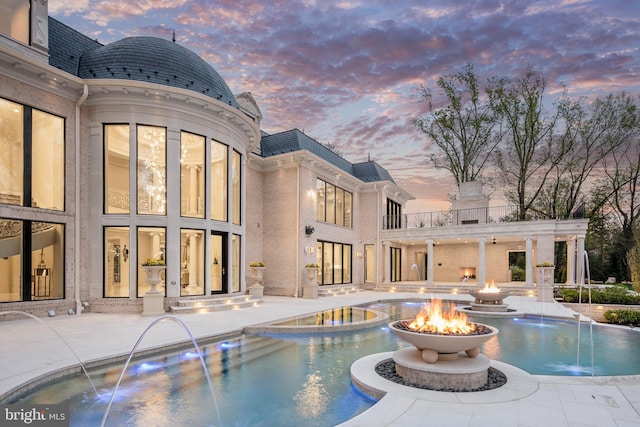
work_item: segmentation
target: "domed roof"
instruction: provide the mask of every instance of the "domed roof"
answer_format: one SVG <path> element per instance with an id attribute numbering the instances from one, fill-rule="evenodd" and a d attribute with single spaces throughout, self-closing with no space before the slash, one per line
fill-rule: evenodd
<path id="1" fill-rule="evenodd" d="M 236 108 L 238 105 L 230 89 L 222 77 L 205 61 L 193 52 L 171 41 L 154 37 L 129 37 L 84 53 L 80 59 L 78 69 L 78 76 L 85 79 L 120 79 L 142 81 L 191 90 L 221 101 Z"/>

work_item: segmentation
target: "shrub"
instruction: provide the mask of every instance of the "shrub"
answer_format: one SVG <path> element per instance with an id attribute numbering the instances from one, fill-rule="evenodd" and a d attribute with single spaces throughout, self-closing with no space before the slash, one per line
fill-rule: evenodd
<path id="1" fill-rule="evenodd" d="M 250 267 L 265 267 L 265 263 L 261 261 L 254 261 L 249 264 Z"/>
<path id="2" fill-rule="evenodd" d="M 525 281 L 526 279 L 526 273 L 525 269 L 523 269 L 516 267 L 512 267 L 511 270 L 512 273 L 511 278 L 512 281 Z"/>
<path id="3" fill-rule="evenodd" d="M 611 323 L 623 325 L 634 326 L 640 326 L 640 311 L 633 310 L 627 309 L 620 309 L 618 310 L 608 310 L 604 313 L 604 317 Z"/>
<path id="4" fill-rule="evenodd" d="M 613 286 L 603 289 L 591 289 L 591 302 L 597 304 L 610 304 L 633 305 L 640 305 L 640 296 L 636 295 L 630 294 L 627 289 L 621 286 Z M 560 289 L 558 293 L 566 303 L 589 303 L 589 293 L 588 289 L 583 289 L 581 301 L 578 289 Z"/>

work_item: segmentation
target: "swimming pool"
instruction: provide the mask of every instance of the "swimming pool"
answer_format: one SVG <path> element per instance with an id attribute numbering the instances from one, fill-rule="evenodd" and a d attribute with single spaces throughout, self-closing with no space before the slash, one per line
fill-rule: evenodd
<path id="1" fill-rule="evenodd" d="M 222 424 L 226 426 L 333 426 L 355 416 L 375 403 L 351 386 L 349 371 L 351 364 L 358 359 L 369 354 L 391 351 L 408 345 L 398 340 L 386 327 L 376 327 L 363 330 L 325 334 L 251 334 L 201 347 L 211 374 Z M 180 425 L 216 425 L 218 418 L 196 354 L 191 349 L 133 363 L 117 395 L 106 425 L 119 426 L 174 426 L 179 419 Z M 520 367 L 533 374 L 556 375 L 591 375 L 589 324 L 582 323 L 580 356 L 577 350 L 577 323 L 536 318 L 506 319 L 470 316 L 471 319 L 500 328 L 498 337 L 484 345 L 482 351 L 491 358 Z M 103 397 L 97 400 L 86 379 L 82 376 L 50 385 L 13 402 L 53 404 L 66 401 L 71 405 L 71 426 L 99 425 L 122 365 L 90 372 Z M 594 362 L 596 375 L 617 375 L 640 374 L 640 333 L 623 328 L 609 328 L 595 325 L 594 330 Z M 413 302 L 374 303 L 365 307 L 388 313 L 392 320 L 413 317 L 422 308 L 422 303 Z"/>

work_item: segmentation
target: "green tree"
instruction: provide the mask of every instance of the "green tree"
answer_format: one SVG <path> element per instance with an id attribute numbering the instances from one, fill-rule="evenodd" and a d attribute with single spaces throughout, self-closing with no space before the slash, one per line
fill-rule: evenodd
<path id="1" fill-rule="evenodd" d="M 496 115 L 479 83 L 472 65 L 468 63 L 461 71 L 454 74 L 441 76 L 437 81 L 440 92 L 436 103 L 432 90 L 423 86 L 419 87 L 420 96 L 428 107 L 428 113 L 414 120 L 414 124 L 440 149 L 440 153 L 431 155 L 431 160 L 435 167 L 448 170 L 453 176 L 458 187 L 463 182 L 478 180 L 482 177 L 483 170 L 491 157 L 494 149 L 499 141 L 494 136 L 494 129 L 496 125 Z"/>

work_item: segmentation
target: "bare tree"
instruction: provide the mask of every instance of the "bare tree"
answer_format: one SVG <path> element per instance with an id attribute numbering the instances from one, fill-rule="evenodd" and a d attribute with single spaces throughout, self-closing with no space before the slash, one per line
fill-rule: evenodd
<path id="1" fill-rule="evenodd" d="M 496 123 L 495 115 L 487 98 L 480 87 L 472 65 L 468 63 L 462 71 L 454 74 L 441 76 L 436 82 L 446 101 L 442 108 L 436 105 L 432 91 L 421 85 L 419 89 L 421 97 L 428 106 L 429 113 L 414 120 L 414 124 L 423 132 L 441 149 L 441 153 L 431 155 L 431 160 L 435 167 L 450 171 L 459 187 L 462 182 L 477 180 L 481 178 L 483 170 L 489 159 L 498 141 L 493 138 L 493 130 Z"/>
<path id="2" fill-rule="evenodd" d="M 613 217 L 618 220 L 621 231 L 623 247 L 627 256 L 635 245 L 634 232 L 640 225 L 640 146 L 637 133 L 636 139 L 629 144 L 628 149 L 624 153 L 612 155 L 613 165 L 605 168 L 606 177 L 603 181 L 605 186 L 610 191 L 604 198 L 613 212 Z M 630 278 L 628 258 L 625 258 L 626 263 L 626 279 Z"/>
<path id="3" fill-rule="evenodd" d="M 530 211 L 543 191 L 548 178 L 567 151 L 564 141 L 553 138 L 562 108 L 556 107 L 546 116 L 543 107 L 543 100 L 545 89 L 545 81 L 543 75 L 528 67 L 523 76 L 517 79 L 505 77 L 494 78 L 488 91 L 494 111 L 500 116 L 504 130 L 502 141 L 496 152 L 496 165 L 500 174 L 499 178 L 506 187 L 512 189 L 505 191 L 506 198 L 519 206 L 518 219 L 526 219 L 531 216 Z"/>
<path id="4" fill-rule="evenodd" d="M 584 100 L 572 101 L 566 100 L 559 105 L 559 111 L 563 124 L 564 132 L 556 137 L 564 154 L 555 165 L 546 186 L 541 193 L 534 210 L 545 212 L 552 218 L 567 218 L 581 205 L 587 202 L 587 198 L 583 188 L 590 177 L 602 167 L 604 159 L 612 153 L 626 149 L 637 128 L 636 112 L 638 108 L 637 101 L 631 96 L 624 93 L 597 98 L 592 104 L 585 104 Z"/>

